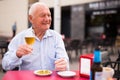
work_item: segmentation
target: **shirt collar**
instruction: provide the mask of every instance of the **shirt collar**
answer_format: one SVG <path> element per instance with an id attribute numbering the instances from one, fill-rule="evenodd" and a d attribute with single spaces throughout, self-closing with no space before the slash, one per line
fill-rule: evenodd
<path id="1" fill-rule="evenodd" d="M 46 32 L 44 36 L 42 37 L 45 38 L 52 36 L 52 32 L 51 34 L 50 29 L 49 29 L 47 30 L 46 31 Z M 33 29 L 32 28 L 31 26 L 30 29 L 35 36 L 35 33 Z"/>
<path id="2" fill-rule="evenodd" d="M 35 37 L 35 33 L 32 27 L 31 28 L 30 26 L 29 30 L 29 32 L 30 30 Z"/>
<path id="3" fill-rule="evenodd" d="M 50 29 L 48 29 L 43 37 L 44 38 L 51 37 L 52 36 L 52 32 L 51 34 Z"/>

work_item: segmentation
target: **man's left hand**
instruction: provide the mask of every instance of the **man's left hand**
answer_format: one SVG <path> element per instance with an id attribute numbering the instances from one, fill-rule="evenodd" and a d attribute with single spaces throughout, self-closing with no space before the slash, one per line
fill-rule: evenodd
<path id="1" fill-rule="evenodd" d="M 58 71 L 65 71 L 67 68 L 67 61 L 63 58 L 59 58 L 61 59 L 57 59 L 55 62 L 55 70 Z"/>

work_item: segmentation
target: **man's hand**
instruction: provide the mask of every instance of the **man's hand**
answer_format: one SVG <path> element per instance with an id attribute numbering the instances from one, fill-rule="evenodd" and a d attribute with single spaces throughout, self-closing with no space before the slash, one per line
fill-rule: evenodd
<path id="1" fill-rule="evenodd" d="M 25 44 L 24 45 L 20 45 L 17 50 L 16 52 L 16 56 L 20 58 L 24 55 L 26 55 L 32 52 L 33 48 L 32 50 L 32 46 Z"/>
<path id="2" fill-rule="evenodd" d="M 59 58 L 61 59 L 57 59 L 55 62 L 55 70 L 58 71 L 65 71 L 67 68 L 67 61 L 63 58 Z"/>

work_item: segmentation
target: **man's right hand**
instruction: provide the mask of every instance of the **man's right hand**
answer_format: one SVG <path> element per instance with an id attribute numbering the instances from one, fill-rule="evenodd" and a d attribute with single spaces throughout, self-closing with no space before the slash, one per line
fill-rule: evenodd
<path id="1" fill-rule="evenodd" d="M 26 55 L 30 53 L 32 53 L 33 48 L 32 47 L 32 46 L 25 44 L 21 45 L 20 45 L 17 50 L 16 52 L 16 56 L 20 58 L 24 55 Z"/>

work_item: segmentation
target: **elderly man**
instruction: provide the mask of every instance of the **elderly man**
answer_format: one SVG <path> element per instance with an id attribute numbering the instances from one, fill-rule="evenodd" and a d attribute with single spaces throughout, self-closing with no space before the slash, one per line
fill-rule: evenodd
<path id="1" fill-rule="evenodd" d="M 15 36 L 10 43 L 8 47 L 8 51 L 6 52 L 2 61 L 2 63 L 3 69 L 7 70 L 11 70 L 15 68 L 15 67 L 19 67 L 19 70 L 33 70 L 44 69 L 60 71 L 68 70 L 69 68 L 69 59 L 65 49 L 64 44 L 62 38 L 60 34 L 50 29 L 49 29 L 51 24 L 52 18 L 51 20 L 51 15 L 50 11 L 48 7 L 45 3 L 37 2 L 30 7 L 29 12 L 29 21 L 30 21 L 32 25 L 31 28 L 28 29 L 23 31 Z M 33 45 L 31 46 L 25 43 L 25 37 L 26 35 L 30 35 L 31 33 L 35 36 L 35 40 Z"/>

